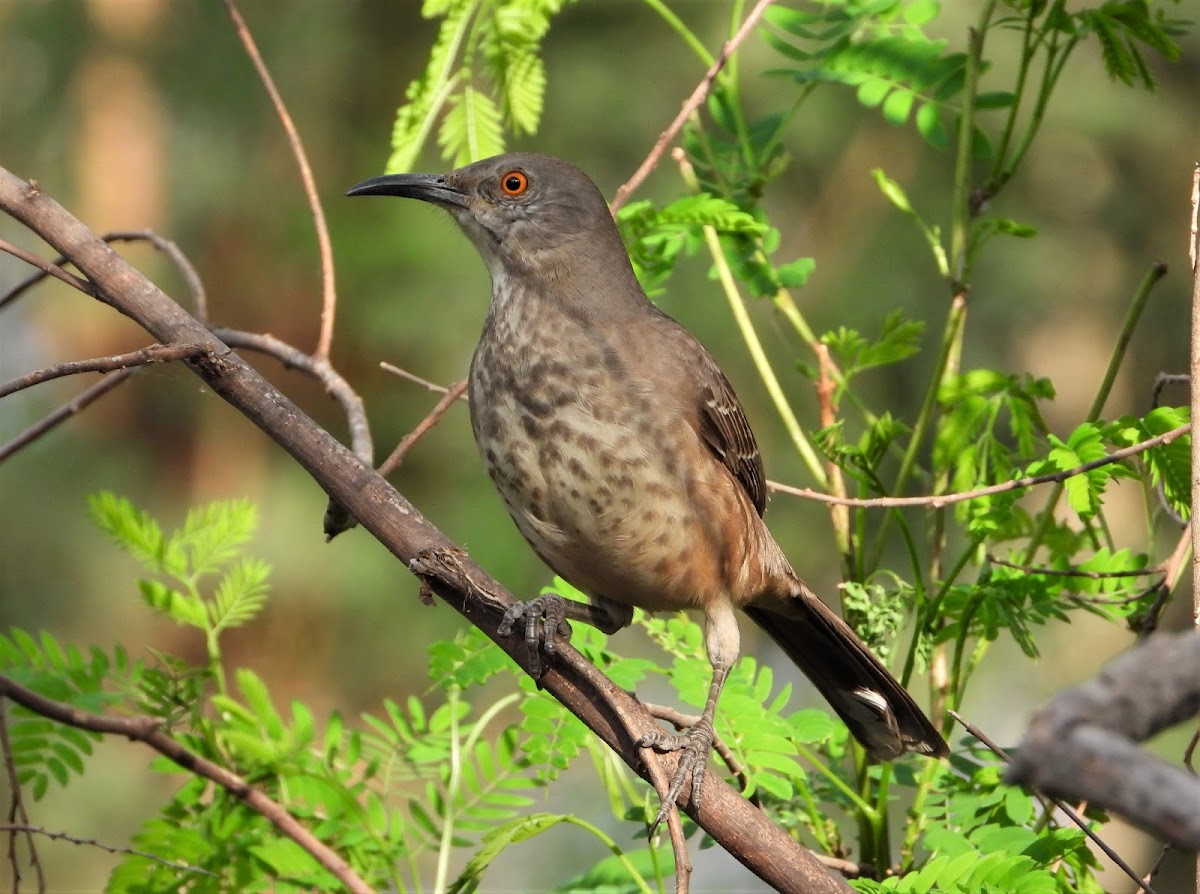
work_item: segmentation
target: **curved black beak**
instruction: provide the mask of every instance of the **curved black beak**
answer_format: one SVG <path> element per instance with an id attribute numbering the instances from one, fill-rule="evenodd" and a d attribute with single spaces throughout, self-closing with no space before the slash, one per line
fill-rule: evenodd
<path id="1" fill-rule="evenodd" d="M 466 206 L 466 195 L 448 184 L 444 175 L 422 174 L 395 174 L 375 177 L 356 184 L 346 191 L 346 196 L 377 195 L 384 195 L 416 199 L 441 205 Z"/>

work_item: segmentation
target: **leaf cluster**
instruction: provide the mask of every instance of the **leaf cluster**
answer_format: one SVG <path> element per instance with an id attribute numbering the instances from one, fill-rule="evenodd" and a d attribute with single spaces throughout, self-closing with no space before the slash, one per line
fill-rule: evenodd
<path id="1" fill-rule="evenodd" d="M 450 159 L 455 166 L 503 152 L 506 131 L 516 135 L 535 134 L 541 117 L 546 79 L 539 48 L 553 18 L 570 0 L 424 0 L 420 13 L 427 19 L 443 19 L 424 72 L 406 88 L 406 102 L 397 112 L 392 135 L 392 153 L 387 166 L 389 172 L 410 171 L 440 118 L 436 140 L 444 158 Z"/>

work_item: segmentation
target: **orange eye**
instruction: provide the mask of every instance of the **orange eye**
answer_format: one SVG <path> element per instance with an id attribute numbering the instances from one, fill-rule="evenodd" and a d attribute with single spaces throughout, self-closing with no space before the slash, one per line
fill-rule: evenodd
<path id="1" fill-rule="evenodd" d="M 527 191 L 528 187 L 528 180 L 525 174 L 519 171 L 514 170 L 504 174 L 501 178 L 500 183 L 502 191 L 507 195 L 516 197 L 521 195 Z"/>

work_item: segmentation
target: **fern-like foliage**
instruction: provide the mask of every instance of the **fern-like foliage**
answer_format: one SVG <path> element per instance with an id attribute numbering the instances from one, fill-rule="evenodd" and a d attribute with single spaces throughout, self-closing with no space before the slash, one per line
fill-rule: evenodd
<path id="1" fill-rule="evenodd" d="M 112 685 L 137 672 L 137 666 L 120 647 L 110 655 L 93 645 L 86 655 L 75 645 L 62 646 L 54 636 L 44 631 L 36 638 L 22 629 L 12 627 L 6 635 L 0 633 L 0 671 L 38 694 L 92 713 L 101 712 L 121 699 Z M 43 799 L 52 781 L 66 787 L 72 775 L 82 773 L 100 735 L 58 724 L 15 705 L 8 708 L 7 728 L 13 763 L 20 785 L 28 785 L 35 800 Z"/>
<path id="2" fill-rule="evenodd" d="M 259 614 L 266 600 L 270 567 L 265 562 L 241 555 L 241 549 L 257 527 L 257 509 L 247 501 L 218 501 L 190 512 L 182 528 L 167 536 L 151 516 L 125 499 L 104 491 L 88 500 L 94 522 L 155 577 L 138 581 L 142 597 L 149 607 L 177 623 L 203 630 L 211 639 L 223 631 L 246 624 Z M 216 575 L 222 575 L 210 593 L 205 593 L 200 584 Z"/>
<path id="3" fill-rule="evenodd" d="M 392 133 L 392 152 L 386 169 L 393 172 L 410 170 L 437 126 L 437 142 L 443 156 L 456 166 L 504 151 L 505 131 L 517 135 L 535 133 L 540 122 L 546 79 L 539 49 L 554 16 L 571 0 L 425 0 L 421 12 L 426 19 L 443 19 L 424 73 L 406 88 L 406 103 L 398 110 Z"/>

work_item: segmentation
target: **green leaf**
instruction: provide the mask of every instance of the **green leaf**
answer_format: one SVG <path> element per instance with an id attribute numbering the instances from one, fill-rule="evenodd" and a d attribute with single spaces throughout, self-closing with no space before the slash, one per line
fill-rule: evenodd
<path id="1" fill-rule="evenodd" d="M 902 89 L 898 89 L 890 94 L 883 104 L 882 113 L 885 120 L 894 126 L 900 126 L 906 123 L 914 103 L 915 97 L 913 92 Z"/>
<path id="2" fill-rule="evenodd" d="M 1004 91 L 997 91 L 993 92 L 982 92 L 977 95 L 975 101 L 975 105 L 978 110 L 984 110 L 1008 108 L 1014 104 L 1016 99 L 1012 92 Z"/>
<path id="3" fill-rule="evenodd" d="M 491 97 L 465 83 L 458 94 L 451 97 L 448 102 L 449 109 L 439 130 L 438 143 L 443 152 L 457 166 L 500 153 L 504 149 L 499 110 Z"/>
<path id="4" fill-rule="evenodd" d="M 940 2 L 936 0 L 915 0 L 904 7 L 903 18 L 908 24 L 918 26 L 926 24 L 936 18 L 940 11 Z"/>
<path id="5" fill-rule="evenodd" d="M 208 606 L 212 632 L 216 632 L 244 625 L 258 615 L 267 599 L 269 588 L 267 583 L 271 570 L 270 565 L 260 560 L 247 558 L 240 561 L 227 573 L 218 586 L 213 602 Z"/>
<path id="6" fill-rule="evenodd" d="M 423 74 L 409 85 L 406 91 L 407 103 L 398 110 L 392 133 L 392 152 L 387 165 L 388 172 L 407 171 L 411 170 L 421 149 L 432 132 L 434 124 L 458 78 L 456 63 L 460 48 L 467 35 L 472 18 L 473 4 L 465 3 L 448 4 L 434 7 L 427 17 L 447 15 L 440 27 Z"/>
<path id="7" fill-rule="evenodd" d="M 805 285 L 815 268 L 816 264 L 815 260 L 811 258 L 801 258 L 776 267 L 776 273 L 782 286 L 789 289 L 801 288 Z"/>
<path id="8" fill-rule="evenodd" d="M 573 821 L 569 816 L 544 813 L 537 813 L 507 822 L 485 835 L 481 846 L 449 888 L 450 894 L 468 894 L 477 890 L 483 873 L 497 856 L 509 846 L 529 839 L 561 823 Z"/>
<path id="9" fill-rule="evenodd" d="M 949 146 L 949 137 L 941 118 L 940 110 L 937 104 L 927 101 L 919 106 L 915 117 L 915 121 L 918 131 L 928 144 L 937 149 L 943 150 Z"/>
<path id="10" fill-rule="evenodd" d="M 175 548 L 185 551 L 189 558 L 190 574 L 196 577 L 217 573 L 221 567 L 236 558 L 240 548 L 250 540 L 258 525 L 257 507 L 247 499 L 212 502 L 189 511 L 183 529 L 171 538 Z"/>
<path id="11" fill-rule="evenodd" d="M 150 571 L 181 576 L 186 572 L 180 555 L 168 555 L 167 541 L 157 522 L 147 513 L 136 508 L 128 499 L 118 497 L 109 491 L 103 491 L 88 497 L 89 510 L 93 520 L 103 531 L 115 540 L 136 560 Z"/>
<path id="12" fill-rule="evenodd" d="M 202 629 L 207 629 L 207 614 L 203 602 L 192 596 L 171 588 L 161 582 L 149 580 L 139 580 L 138 585 L 143 601 L 152 609 L 177 623 Z"/>
<path id="13" fill-rule="evenodd" d="M 867 78 L 859 84 L 856 93 L 856 97 L 859 103 L 868 108 L 873 108 L 881 104 L 892 89 L 893 84 L 881 78 Z"/>
<path id="14" fill-rule="evenodd" d="M 826 711 L 815 709 L 805 709 L 792 714 L 788 719 L 793 735 L 797 741 L 806 744 L 817 744 L 825 741 L 833 735 L 836 725 L 832 717 Z"/>

